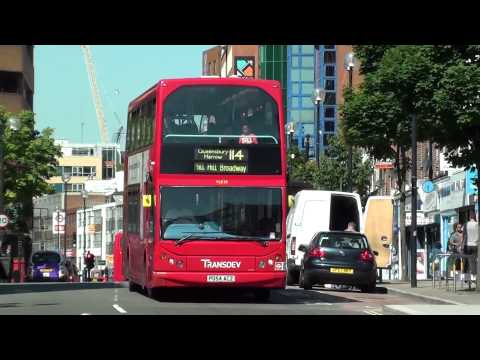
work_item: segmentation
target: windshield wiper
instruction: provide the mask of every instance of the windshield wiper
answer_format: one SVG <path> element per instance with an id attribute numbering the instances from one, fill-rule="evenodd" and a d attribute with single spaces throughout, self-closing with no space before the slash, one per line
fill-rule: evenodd
<path id="1" fill-rule="evenodd" d="M 268 246 L 269 241 L 271 240 L 275 240 L 277 239 L 272 239 L 264 237 L 264 238 L 252 236 L 233 235 L 229 235 L 232 236 L 231 240 L 237 240 L 256 241 L 262 243 L 263 246 Z"/>
<path id="2" fill-rule="evenodd" d="M 175 244 L 177 246 L 189 239 L 194 240 L 191 238 L 195 235 L 198 236 L 198 235 L 209 234 L 214 234 L 223 233 L 221 232 L 197 232 L 192 233 L 189 233 L 186 235 L 176 240 Z M 195 239 L 201 239 L 205 237 L 200 236 Z"/>

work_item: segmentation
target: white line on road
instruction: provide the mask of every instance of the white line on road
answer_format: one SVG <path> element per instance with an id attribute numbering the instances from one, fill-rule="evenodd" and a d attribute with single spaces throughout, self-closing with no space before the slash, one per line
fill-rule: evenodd
<path id="1" fill-rule="evenodd" d="M 322 302 L 319 302 L 315 303 L 307 303 L 304 305 L 327 305 L 331 306 L 332 304 L 330 303 Z"/>
<path id="2" fill-rule="evenodd" d="M 364 313 L 366 313 L 370 315 L 383 315 L 383 314 L 376 312 L 372 310 L 364 310 Z"/>
<path id="3" fill-rule="evenodd" d="M 127 313 L 127 311 L 122 308 L 117 304 L 113 304 L 113 307 L 119 312 L 123 314 L 123 313 Z"/>

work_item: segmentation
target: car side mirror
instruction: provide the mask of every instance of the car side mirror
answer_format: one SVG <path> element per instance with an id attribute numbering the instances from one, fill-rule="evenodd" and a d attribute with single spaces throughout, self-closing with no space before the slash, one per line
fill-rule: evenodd
<path id="1" fill-rule="evenodd" d="M 379 255 L 378 251 L 373 251 L 373 253 L 376 257 L 377 256 Z"/>
<path id="2" fill-rule="evenodd" d="M 303 252 L 307 252 L 307 248 L 306 246 L 302 244 L 303 245 L 299 245 L 298 250 Z"/>

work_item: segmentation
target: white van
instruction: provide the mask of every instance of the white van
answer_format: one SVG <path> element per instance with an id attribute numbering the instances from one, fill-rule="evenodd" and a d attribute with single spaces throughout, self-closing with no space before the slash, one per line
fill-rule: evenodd
<path id="1" fill-rule="evenodd" d="M 287 260 L 288 270 L 287 285 L 298 283 L 299 271 L 303 254 L 297 249 L 301 245 L 308 245 L 315 234 L 321 231 L 342 231 L 346 229 L 348 223 L 353 221 L 356 225 L 356 229 L 363 233 L 364 229 L 360 196 L 354 193 L 314 190 L 302 190 L 296 194 L 293 206 L 290 210 L 287 217 Z"/>

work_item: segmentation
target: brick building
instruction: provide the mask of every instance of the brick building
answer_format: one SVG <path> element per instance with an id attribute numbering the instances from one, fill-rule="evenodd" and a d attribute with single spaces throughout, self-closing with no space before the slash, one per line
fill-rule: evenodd
<path id="1" fill-rule="evenodd" d="M 234 76 L 250 78 L 258 78 L 259 65 L 258 62 L 258 45 L 219 45 L 203 52 L 203 69 L 202 74 L 205 76 L 220 76 L 224 77 L 229 76 Z"/>
<path id="2" fill-rule="evenodd" d="M 25 110 L 33 110 L 34 82 L 34 47 L 30 45 L 0 45 L 0 105 L 6 107 L 7 111 L 15 113 Z"/>

